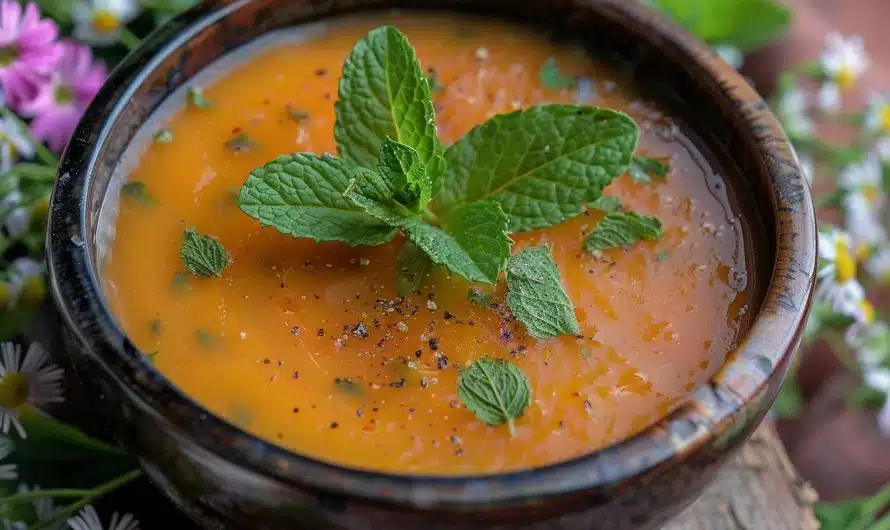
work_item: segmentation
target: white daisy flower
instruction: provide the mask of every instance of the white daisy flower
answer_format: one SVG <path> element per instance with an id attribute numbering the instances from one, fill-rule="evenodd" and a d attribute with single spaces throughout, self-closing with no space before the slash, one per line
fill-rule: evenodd
<path id="1" fill-rule="evenodd" d="M 819 102 L 823 109 L 830 110 L 836 109 L 839 105 L 840 93 L 854 87 L 857 80 L 867 69 L 870 64 L 870 59 L 865 51 L 863 39 L 858 36 L 845 37 L 836 32 L 832 32 L 827 35 L 823 52 L 820 59 L 821 68 L 826 78 L 819 95 Z"/>
<path id="2" fill-rule="evenodd" d="M 0 353 L 3 357 L 0 361 L 0 431 L 7 435 L 11 426 L 15 428 L 21 438 L 26 438 L 26 433 L 19 419 L 20 410 L 26 405 L 39 407 L 44 405 L 63 401 L 61 382 L 63 377 L 63 370 L 53 363 L 45 349 L 37 343 L 32 343 L 22 360 L 21 345 L 8 342 L 0 344 Z"/>
<path id="3" fill-rule="evenodd" d="M 864 119 L 864 124 L 867 130 L 877 132 L 890 132 L 890 96 L 886 93 L 878 93 L 870 96 Z"/>
<path id="4" fill-rule="evenodd" d="M 23 197 L 22 193 L 18 190 L 13 190 L 5 195 L 0 201 L 0 223 L 6 234 L 11 239 L 18 239 L 27 232 L 30 226 L 31 216 L 31 210 L 26 206 L 22 205 Z"/>
<path id="5" fill-rule="evenodd" d="M 890 359 L 890 327 L 884 321 L 878 321 L 868 326 L 858 325 L 851 326 L 846 335 L 846 342 L 856 352 L 859 363 L 866 369 L 873 369 L 881 366 Z"/>
<path id="6" fill-rule="evenodd" d="M 105 529 L 96 511 L 91 505 L 87 505 L 78 515 L 69 519 L 68 524 L 72 530 L 103 530 Z M 107 530 L 138 530 L 139 523 L 132 514 L 125 514 L 121 517 L 116 511 L 112 516 Z"/>
<path id="7" fill-rule="evenodd" d="M 744 53 L 738 48 L 731 45 L 718 45 L 714 47 L 714 49 L 718 56 L 735 69 L 739 69 L 743 65 L 744 59 Z"/>
<path id="8" fill-rule="evenodd" d="M 857 192 L 862 194 L 866 199 L 871 210 L 881 207 L 885 197 L 882 188 L 882 170 L 881 163 L 878 157 L 874 155 L 870 155 L 860 162 L 849 164 L 840 171 L 838 180 L 839 186 L 848 192 Z"/>
<path id="9" fill-rule="evenodd" d="M 44 278 L 44 267 L 42 263 L 31 258 L 24 257 L 15 259 L 9 267 L 8 293 L 10 308 L 20 304 L 29 307 L 33 307 L 44 299 L 46 292 L 46 286 Z"/>
<path id="10" fill-rule="evenodd" d="M 57 514 L 55 512 L 56 508 L 53 499 L 50 497 L 40 497 L 33 500 L 32 504 L 37 521 L 40 522 L 47 521 Z M 38 492 L 42 489 L 38 486 L 30 488 L 25 484 L 20 484 L 17 489 L 17 493 L 21 494 L 25 493 Z M 58 528 L 58 526 L 54 526 L 53 528 Z"/>
<path id="11" fill-rule="evenodd" d="M 0 464 L 0 481 L 9 481 L 16 480 L 18 476 L 16 464 Z M 10 439 L 4 437 L 0 439 L 0 461 L 6 458 L 13 452 L 14 445 Z"/>
<path id="12" fill-rule="evenodd" d="M 890 248 L 885 246 L 872 252 L 864 262 L 864 268 L 871 277 L 884 284 L 890 284 Z"/>
<path id="13" fill-rule="evenodd" d="M 857 262 L 864 262 L 880 247 L 885 247 L 888 241 L 888 236 L 880 218 L 879 211 L 873 207 L 870 197 L 861 191 L 857 190 L 846 195 L 843 200 L 843 205 L 845 212 L 845 225 L 852 242 L 852 248 Z"/>
<path id="14" fill-rule="evenodd" d="M 140 9 L 139 0 L 75 0 L 72 11 L 72 17 L 75 23 L 74 36 L 78 39 L 96 46 L 107 46 L 117 44 L 123 27 L 138 16 Z"/>
<path id="15" fill-rule="evenodd" d="M 776 114 L 789 136 L 794 137 L 803 137 L 811 135 L 815 127 L 814 122 L 807 113 L 807 106 L 805 94 L 797 85 L 787 90 L 781 95 L 776 103 Z"/>
<path id="16" fill-rule="evenodd" d="M 874 153 L 882 163 L 886 163 L 890 162 L 890 137 L 885 136 L 877 140 L 874 145 Z"/>
<path id="17" fill-rule="evenodd" d="M 9 172 L 17 160 L 22 159 L 28 159 L 34 156 L 35 149 L 29 138 L 16 121 L 7 115 L 0 117 L 0 174 L 5 174 Z"/>
<path id="18" fill-rule="evenodd" d="M 856 262 L 851 247 L 852 243 L 848 234 L 843 231 L 833 227 L 821 229 L 818 234 L 818 259 L 819 263 L 817 275 L 819 279 L 826 283 L 844 284 L 856 278 Z"/>

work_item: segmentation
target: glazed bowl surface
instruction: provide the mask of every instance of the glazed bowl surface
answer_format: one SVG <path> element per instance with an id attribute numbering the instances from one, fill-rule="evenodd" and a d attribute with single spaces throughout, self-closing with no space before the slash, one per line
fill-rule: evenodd
<path id="1" fill-rule="evenodd" d="M 91 391 L 91 406 L 109 432 L 138 457 L 151 480 L 188 515 L 206 528 L 423 528 L 636 529 L 658 527 L 693 501 L 723 463 L 757 426 L 776 396 L 799 343 L 811 300 L 816 262 L 816 233 L 812 202 L 789 142 L 759 94 L 706 46 L 635 1 L 611 0 L 208 0 L 162 27 L 116 69 L 85 114 L 63 158 L 50 209 L 48 257 L 52 289 L 69 362 Z M 637 435 L 577 459 L 536 469 L 487 476 L 441 477 L 385 474 L 342 467 L 290 452 L 253 436 L 204 409 L 156 371 L 116 323 L 103 296 L 97 272 L 101 208 L 116 166 L 139 128 L 172 92 L 219 58 L 269 32 L 319 20 L 380 8 L 454 10 L 539 25 L 553 32 L 578 36 L 597 54 L 634 67 L 643 82 L 658 86 L 661 96 L 682 113 L 711 150 L 722 152 L 737 169 L 728 179 L 752 196 L 742 214 L 763 224 L 764 236 L 755 242 L 755 252 L 765 265 L 753 308 L 756 313 L 746 334 L 715 377 L 695 390 L 688 403 Z"/>

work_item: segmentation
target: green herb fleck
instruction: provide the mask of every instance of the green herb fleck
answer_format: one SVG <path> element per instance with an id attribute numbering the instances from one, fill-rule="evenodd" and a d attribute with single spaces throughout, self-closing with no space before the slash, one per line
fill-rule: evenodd
<path id="1" fill-rule="evenodd" d="M 359 395 L 361 392 L 361 386 L 353 381 L 351 378 L 344 378 L 338 377 L 334 379 L 334 383 L 336 387 L 345 393 L 351 395 Z"/>
<path id="2" fill-rule="evenodd" d="M 156 358 L 159 352 L 157 351 L 156 351 L 144 354 L 145 359 L 151 364 L 154 365 L 156 360 Z"/>
<path id="3" fill-rule="evenodd" d="M 539 71 L 539 80 L 544 87 L 553 90 L 559 90 L 572 87 L 576 82 L 576 78 L 563 75 L 559 70 L 557 60 L 553 57 L 549 57 L 542 65 Z"/>
<path id="4" fill-rule="evenodd" d="M 603 195 L 596 200 L 589 204 L 591 207 L 600 211 L 607 213 L 614 213 L 619 211 L 622 206 L 620 200 L 616 197 Z"/>
<path id="5" fill-rule="evenodd" d="M 524 249 L 509 259 L 506 266 L 507 304 L 511 311 L 525 326 L 531 336 L 538 339 L 566 335 L 580 335 L 580 330 L 573 306 L 562 284 L 557 267 L 553 260 L 550 249 L 545 246 Z"/>
<path id="6" fill-rule="evenodd" d="M 168 144 L 173 142 L 174 138 L 173 133 L 168 129 L 161 129 L 154 134 L 153 138 L 156 143 Z"/>
<path id="7" fill-rule="evenodd" d="M 253 415 L 249 408 L 241 404 L 237 404 L 232 407 L 232 421 L 238 426 L 242 428 L 248 428 L 253 422 Z"/>
<path id="8" fill-rule="evenodd" d="M 226 148 L 234 152 L 243 152 L 258 150 L 259 144 L 251 139 L 246 133 L 241 133 L 228 140 L 225 144 Z"/>
<path id="9" fill-rule="evenodd" d="M 154 197 L 150 195 L 147 189 L 147 185 L 141 181 L 132 181 L 123 185 L 121 189 L 122 196 L 134 201 L 139 204 L 145 206 L 150 206 L 156 203 Z"/>
<path id="10" fill-rule="evenodd" d="M 443 170 L 442 148 L 436 134 L 435 116 L 429 87 L 413 49 L 405 36 L 393 27 L 385 26 L 373 30 L 363 39 L 356 44 L 345 62 L 339 86 L 339 98 L 335 105 L 336 120 L 334 132 L 340 156 L 347 161 L 364 168 L 373 169 L 377 166 L 381 146 L 387 137 L 415 149 L 431 181 L 435 183 Z"/>
<path id="11" fill-rule="evenodd" d="M 468 289 L 467 298 L 470 303 L 479 307 L 489 307 L 492 301 L 491 297 L 488 293 L 477 287 L 472 287 Z"/>
<path id="12" fill-rule="evenodd" d="M 641 216 L 634 212 L 607 214 L 587 237 L 584 243 L 585 249 L 591 253 L 595 253 L 614 248 L 629 246 L 641 240 L 658 240 L 661 236 L 661 222 L 653 217 Z"/>
<path id="13" fill-rule="evenodd" d="M 171 291 L 175 294 L 180 294 L 185 291 L 188 287 L 189 278 L 189 274 L 185 272 L 179 272 L 175 273 L 171 282 Z"/>
<path id="14" fill-rule="evenodd" d="M 149 326 L 152 334 L 157 335 L 161 335 L 163 328 L 162 321 L 158 318 L 154 318 L 149 322 Z"/>
<path id="15" fill-rule="evenodd" d="M 214 107 L 214 103 L 210 100 L 205 97 L 201 89 L 197 87 L 190 87 L 188 90 L 189 100 L 191 104 L 197 108 L 202 109 L 209 109 Z"/>
<path id="16" fill-rule="evenodd" d="M 628 172 L 636 183 L 650 183 L 653 177 L 659 180 L 664 181 L 669 171 L 669 164 L 661 160 L 649 157 L 641 156 L 634 156 L 628 167 Z"/>
<path id="17" fill-rule="evenodd" d="M 213 350 L 217 349 L 220 345 L 221 341 L 219 337 L 207 330 L 202 328 L 200 328 L 195 330 L 195 339 L 198 345 L 204 349 Z"/>
<path id="18" fill-rule="evenodd" d="M 438 81 L 438 77 L 435 71 L 431 69 L 429 69 L 426 76 L 431 94 L 434 95 L 446 88 Z"/>
<path id="19" fill-rule="evenodd" d="M 581 360 L 585 360 L 591 357 L 593 352 L 592 351 L 588 346 L 582 344 L 580 354 L 580 358 Z"/>
<path id="20" fill-rule="evenodd" d="M 411 242 L 407 240 L 397 256 L 397 276 L 399 296 L 406 297 L 417 291 L 431 272 L 433 267 L 433 263 L 424 251 Z"/>
<path id="21" fill-rule="evenodd" d="M 509 220 L 511 233 L 556 225 L 583 212 L 587 203 L 592 203 L 601 196 L 603 188 L 626 171 L 637 142 L 638 127 L 630 117 L 617 111 L 595 107 L 553 104 L 496 116 L 471 131 L 446 150 L 446 171 L 441 181 L 441 189 L 434 199 L 435 211 L 441 215 L 463 204 L 483 200 L 498 201 Z"/>
<path id="22" fill-rule="evenodd" d="M 531 403 L 531 388 L 525 375 L 519 367 L 504 361 L 481 358 L 460 371 L 457 389 L 459 400 L 485 424 L 496 426 L 507 423 L 511 437 L 516 437 L 514 420 L 522 415 L 527 406 Z"/>
<path id="23" fill-rule="evenodd" d="M 665 261 L 669 258 L 669 254 L 667 250 L 662 250 L 657 253 L 655 258 L 657 262 L 661 262 Z"/>
<path id="24" fill-rule="evenodd" d="M 288 104 L 285 109 L 287 114 L 291 120 L 295 122 L 300 123 L 304 122 L 308 120 L 310 116 L 309 112 L 304 109 Z"/>
<path id="25" fill-rule="evenodd" d="M 184 239 L 180 251 L 180 256 L 186 268 L 196 276 L 200 278 L 220 277 L 223 270 L 231 264 L 231 256 L 215 238 L 199 234 L 191 230 L 185 230 Z"/>

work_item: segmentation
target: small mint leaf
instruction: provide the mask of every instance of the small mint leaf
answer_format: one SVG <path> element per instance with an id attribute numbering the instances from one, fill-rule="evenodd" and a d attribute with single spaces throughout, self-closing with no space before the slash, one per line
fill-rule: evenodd
<path id="1" fill-rule="evenodd" d="M 542 246 L 525 249 L 508 259 L 506 268 L 507 304 L 514 316 L 522 322 L 531 336 L 538 339 L 567 335 L 580 335 L 580 330 L 573 306 L 565 291 L 557 268 L 549 248 Z"/>
<path id="2" fill-rule="evenodd" d="M 397 257 L 397 277 L 399 296 L 406 297 L 417 291 L 432 271 L 434 265 L 426 253 L 410 241 L 406 241 L 399 253 Z"/>
<path id="3" fill-rule="evenodd" d="M 435 118 L 429 86 L 414 52 L 406 37 L 393 27 L 385 26 L 373 30 L 357 43 L 346 60 L 339 86 L 339 98 L 335 106 L 336 119 L 334 134 L 340 155 L 344 159 L 367 169 L 376 168 L 381 147 L 387 136 L 416 150 L 432 182 L 436 181 L 444 169 L 441 147 L 437 138 Z"/>
<path id="4" fill-rule="evenodd" d="M 353 246 L 384 244 L 393 238 L 396 230 L 364 212 L 342 195 L 358 169 L 354 165 L 344 160 L 329 156 L 320 156 L 304 153 L 283 155 L 253 171 L 241 189 L 238 201 L 239 208 L 265 226 L 274 226 L 278 231 L 297 237 L 305 237 L 321 241 L 340 241 Z"/>
<path id="5" fill-rule="evenodd" d="M 468 291 L 467 298 L 470 303 L 479 307 L 489 307 L 492 302 L 492 298 L 488 293 L 477 287 L 471 287 Z"/>
<path id="6" fill-rule="evenodd" d="M 619 211 L 622 206 L 620 200 L 616 197 L 603 195 L 594 201 L 590 203 L 590 207 L 606 213 L 614 213 Z"/>
<path id="7" fill-rule="evenodd" d="M 546 88 L 553 90 L 560 90 L 574 86 L 577 78 L 563 75 L 558 68 L 557 60 L 553 57 L 549 57 L 542 65 L 539 71 L 539 79 L 541 84 Z"/>
<path id="8" fill-rule="evenodd" d="M 431 197 L 431 183 L 421 162 L 416 151 L 407 145 L 386 138 L 381 148 L 379 159 L 378 172 L 392 182 L 392 186 L 395 192 L 395 200 L 415 211 L 426 206 Z"/>
<path id="9" fill-rule="evenodd" d="M 661 236 L 661 222 L 653 217 L 641 216 L 634 212 L 607 214 L 587 237 L 584 244 L 587 251 L 591 253 L 600 252 L 608 249 L 628 246 L 641 240 L 658 240 Z"/>
<path id="10" fill-rule="evenodd" d="M 245 133 L 241 133 L 226 141 L 225 145 L 226 148 L 234 152 L 245 152 L 257 150 L 259 148 L 259 144 L 253 140 Z"/>
<path id="11" fill-rule="evenodd" d="M 132 181 L 125 184 L 121 187 L 121 193 L 123 197 L 130 199 L 143 206 L 153 206 L 156 202 L 153 196 L 148 192 L 146 183 L 139 181 Z"/>
<path id="12" fill-rule="evenodd" d="M 445 151 L 446 172 L 441 180 L 441 189 L 434 197 L 433 206 L 437 213 L 443 214 L 462 204 L 484 200 L 494 200 L 500 203 L 510 222 L 509 229 L 512 233 L 555 225 L 583 212 L 586 204 L 597 200 L 608 183 L 625 172 L 637 143 L 638 127 L 629 116 L 613 110 L 594 107 L 555 104 L 538 106 L 527 110 L 496 116 L 472 130 Z"/>
<path id="13" fill-rule="evenodd" d="M 153 134 L 153 140 L 157 143 L 168 144 L 173 142 L 174 138 L 173 133 L 168 129 L 162 129 Z"/>
<path id="14" fill-rule="evenodd" d="M 515 429 L 514 420 L 520 417 L 531 402 L 532 391 L 527 378 L 520 368 L 506 361 L 482 358 L 465 367 L 459 374 L 457 392 L 460 400 L 480 421 L 493 426 L 508 424 L 511 437 L 515 437 Z"/>
<path id="15" fill-rule="evenodd" d="M 196 87 L 192 87 L 188 89 L 189 100 L 191 104 L 197 108 L 206 110 L 214 107 L 213 102 L 205 97 L 201 89 Z"/>
<path id="16" fill-rule="evenodd" d="M 651 182 L 652 177 L 663 181 L 666 177 L 669 171 L 669 164 L 658 159 L 642 156 L 634 156 L 629 165 L 627 171 L 636 183 L 647 183 Z"/>
<path id="17" fill-rule="evenodd" d="M 191 230 L 185 230 L 184 239 L 180 251 L 181 258 L 186 268 L 196 276 L 200 278 L 220 277 L 223 270 L 231 264 L 231 256 L 215 238 L 199 234 Z"/>

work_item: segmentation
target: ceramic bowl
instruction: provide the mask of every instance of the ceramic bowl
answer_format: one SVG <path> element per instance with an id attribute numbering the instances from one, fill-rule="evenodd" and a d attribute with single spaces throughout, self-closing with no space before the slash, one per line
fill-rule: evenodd
<path id="1" fill-rule="evenodd" d="M 51 286 L 70 360 L 91 391 L 93 413 L 140 460 L 149 478 L 187 514 L 206 528 L 359 529 L 641 529 L 659 526 L 687 506 L 760 422 L 777 393 L 799 343 L 811 300 L 816 262 L 816 233 L 812 201 L 788 140 L 760 95 L 705 45 L 635 1 L 616 0 L 208 0 L 151 34 L 143 46 L 120 63 L 87 111 L 64 155 L 51 206 L 48 245 Z M 707 145 L 737 166 L 732 185 L 747 190 L 752 198 L 742 214 L 763 223 L 764 236 L 754 244 L 756 256 L 764 263 L 749 330 L 713 380 L 697 389 L 685 405 L 641 433 L 599 451 L 569 461 L 532 470 L 479 477 L 438 477 L 394 475 L 344 468 L 290 452 L 246 433 L 201 407 L 154 370 L 112 318 L 97 279 L 97 238 L 100 208 L 114 168 L 137 129 L 170 93 L 214 60 L 269 31 L 364 10 L 391 8 L 450 9 L 536 24 L 555 32 L 579 36 L 595 53 L 635 67 L 638 82 L 659 88 L 661 99 L 684 117 Z"/>

